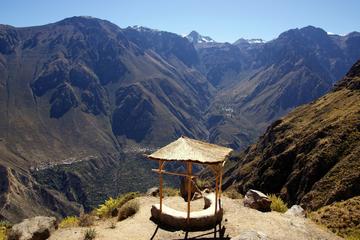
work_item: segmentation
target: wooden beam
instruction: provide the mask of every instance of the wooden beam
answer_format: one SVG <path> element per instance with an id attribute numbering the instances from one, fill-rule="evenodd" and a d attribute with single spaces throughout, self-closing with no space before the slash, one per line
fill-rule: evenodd
<path id="1" fill-rule="evenodd" d="M 187 222 L 189 225 L 190 215 L 190 210 L 191 194 L 192 191 L 191 186 L 191 180 L 192 168 L 192 164 L 190 161 L 187 165 L 187 169 L 188 177 L 187 175 L 188 185 L 187 202 L 188 202 L 187 215 Z"/>
<path id="2" fill-rule="evenodd" d="M 183 173 L 171 172 L 163 170 L 161 170 L 162 175 L 163 174 L 174 175 L 178 176 L 189 177 L 188 173 Z M 160 169 L 152 169 L 152 171 L 160 174 Z M 199 177 L 197 175 L 190 175 L 191 178 Z"/>

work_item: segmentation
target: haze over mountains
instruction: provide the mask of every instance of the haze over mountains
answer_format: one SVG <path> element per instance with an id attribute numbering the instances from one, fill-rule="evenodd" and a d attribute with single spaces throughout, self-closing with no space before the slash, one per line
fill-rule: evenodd
<path id="1" fill-rule="evenodd" d="M 234 43 L 219 43 L 193 32 L 185 38 L 173 33 L 154 30 L 143 27 L 131 27 L 123 29 L 107 21 L 89 17 L 73 17 L 48 25 L 22 28 L 0 25 L 0 168 L 5 178 L 0 179 L 0 216 L 10 219 L 17 219 L 43 211 L 44 207 L 50 212 L 63 215 L 79 211 L 81 203 L 85 208 L 96 205 L 107 196 L 128 190 L 143 190 L 153 184 L 148 176 L 149 164 L 136 154 L 150 148 L 157 148 L 182 135 L 230 146 L 239 150 L 244 149 L 258 137 L 270 123 L 299 105 L 310 102 L 327 93 L 336 81 L 342 77 L 360 56 L 360 34 L 355 32 L 345 36 L 329 35 L 323 30 L 311 26 L 282 33 L 278 38 L 268 42 L 257 40 L 240 40 Z M 128 179 L 148 179 L 142 186 L 124 186 Z M 122 170 L 127 167 L 133 172 L 131 176 Z M 50 173 L 54 178 L 50 181 L 46 181 Z"/>

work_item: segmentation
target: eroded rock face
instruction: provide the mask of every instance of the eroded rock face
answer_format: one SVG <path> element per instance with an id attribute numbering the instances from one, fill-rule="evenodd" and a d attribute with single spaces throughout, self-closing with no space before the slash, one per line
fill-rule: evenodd
<path id="1" fill-rule="evenodd" d="M 265 212 L 271 211 L 270 207 L 271 203 L 271 200 L 263 193 L 259 191 L 250 189 L 246 194 L 245 197 L 244 202 L 244 206 L 247 207 L 255 209 L 260 211 Z"/>
<path id="2" fill-rule="evenodd" d="M 20 223 L 13 226 L 10 232 L 8 239 L 11 240 L 44 240 L 49 238 L 51 234 L 57 227 L 57 223 L 55 218 L 53 217 L 37 216 L 37 217 L 26 219 Z"/>

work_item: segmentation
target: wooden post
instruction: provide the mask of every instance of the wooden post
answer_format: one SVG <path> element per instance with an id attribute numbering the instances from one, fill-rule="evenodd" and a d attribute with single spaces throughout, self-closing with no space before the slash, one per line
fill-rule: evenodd
<path id="1" fill-rule="evenodd" d="M 191 183 L 192 167 L 192 163 L 190 162 L 188 163 L 187 164 L 187 169 L 188 177 L 187 175 L 188 185 L 187 202 L 188 202 L 187 213 L 187 222 L 189 225 L 190 215 L 190 210 L 191 194 L 192 190 L 191 187 Z"/>
<path id="2" fill-rule="evenodd" d="M 162 171 L 163 165 L 163 161 L 159 161 L 159 189 L 160 205 L 160 214 L 162 211 L 162 203 L 163 193 L 162 195 L 163 185 L 162 187 L 163 183 Z"/>
<path id="3" fill-rule="evenodd" d="M 219 208 L 221 208 L 221 201 L 222 187 L 222 172 L 223 168 L 221 164 L 220 166 L 221 167 L 220 170 L 220 176 L 219 191 Z"/>
<path id="4" fill-rule="evenodd" d="M 215 192 L 215 216 L 217 213 L 218 199 L 218 173 L 216 176 Z"/>

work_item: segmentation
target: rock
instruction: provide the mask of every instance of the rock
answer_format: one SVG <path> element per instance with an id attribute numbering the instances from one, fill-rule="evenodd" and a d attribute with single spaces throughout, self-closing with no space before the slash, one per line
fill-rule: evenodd
<path id="1" fill-rule="evenodd" d="M 56 230 L 57 228 L 57 222 L 55 217 L 54 217 L 37 216 L 32 218 L 26 219 L 19 223 L 14 225 L 10 231 L 8 239 L 11 240 L 44 240 L 49 238 L 52 232 Z"/>
<path id="2" fill-rule="evenodd" d="M 154 196 L 154 197 L 159 195 L 159 188 L 157 187 L 153 187 L 148 189 L 146 194 L 150 196 Z"/>
<path id="3" fill-rule="evenodd" d="M 305 211 L 301 206 L 297 205 L 294 205 L 284 213 L 287 215 L 299 217 L 305 217 Z"/>
<path id="4" fill-rule="evenodd" d="M 271 211 L 270 207 L 271 203 L 271 200 L 263 193 L 259 191 L 250 189 L 246 194 L 243 202 L 245 207 L 249 207 L 260 211 L 265 212 Z"/>
<path id="5" fill-rule="evenodd" d="M 180 188 L 180 194 L 182 198 L 186 201 L 187 201 L 188 189 L 188 181 L 186 177 L 181 177 L 180 180 L 181 181 Z M 196 187 L 193 181 L 191 181 L 191 197 L 190 197 L 192 200 L 195 193 L 197 191 Z"/>
<path id="6" fill-rule="evenodd" d="M 237 236 L 233 238 L 230 239 L 232 240 L 268 240 L 267 236 L 264 233 L 255 231 L 254 230 L 250 230 L 245 232 L 244 232 Z"/>

